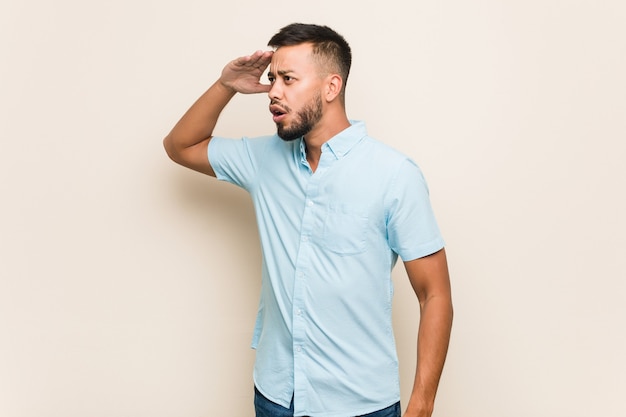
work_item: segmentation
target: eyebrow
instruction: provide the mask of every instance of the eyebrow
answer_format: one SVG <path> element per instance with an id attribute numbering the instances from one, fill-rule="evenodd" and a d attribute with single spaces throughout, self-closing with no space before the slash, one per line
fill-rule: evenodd
<path id="1" fill-rule="evenodd" d="M 295 71 L 291 70 L 279 70 L 278 69 L 277 74 L 273 74 L 275 73 L 271 71 L 268 72 L 268 76 L 273 76 L 275 75 L 284 76 L 290 73 L 292 73 Z"/>

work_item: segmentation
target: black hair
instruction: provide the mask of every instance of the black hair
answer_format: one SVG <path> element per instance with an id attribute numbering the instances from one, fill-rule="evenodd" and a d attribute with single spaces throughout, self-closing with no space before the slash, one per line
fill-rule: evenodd
<path id="1" fill-rule="evenodd" d="M 351 49 L 345 38 L 332 29 L 326 26 L 311 24 L 293 23 L 284 27 L 269 40 L 268 46 L 275 48 L 286 46 L 293 46 L 305 43 L 311 43 L 313 47 L 313 55 L 320 58 L 325 65 L 329 66 L 341 76 L 343 82 L 342 89 L 342 97 L 345 93 L 345 88 L 350 70 L 352 59 Z"/>

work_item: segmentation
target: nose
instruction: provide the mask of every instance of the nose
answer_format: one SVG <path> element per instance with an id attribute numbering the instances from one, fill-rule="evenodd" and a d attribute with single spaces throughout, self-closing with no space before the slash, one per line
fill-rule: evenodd
<path id="1" fill-rule="evenodd" d="M 277 100 L 281 98 L 282 91 L 280 87 L 279 88 L 279 84 L 278 80 L 275 80 L 271 86 L 268 95 L 271 101 L 272 100 Z"/>

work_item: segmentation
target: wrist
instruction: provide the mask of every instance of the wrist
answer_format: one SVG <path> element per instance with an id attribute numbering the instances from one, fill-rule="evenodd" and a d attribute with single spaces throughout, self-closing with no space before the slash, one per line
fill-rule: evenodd
<path id="1" fill-rule="evenodd" d="M 237 91 L 233 86 L 221 79 L 217 79 L 219 80 L 213 85 L 218 89 L 222 92 L 222 93 L 227 95 L 234 96 L 237 92 Z"/>
<path id="2" fill-rule="evenodd" d="M 405 417 L 429 417 L 432 415 L 434 408 L 434 401 L 429 401 L 419 396 L 414 395 L 410 399 L 406 409 Z"/>

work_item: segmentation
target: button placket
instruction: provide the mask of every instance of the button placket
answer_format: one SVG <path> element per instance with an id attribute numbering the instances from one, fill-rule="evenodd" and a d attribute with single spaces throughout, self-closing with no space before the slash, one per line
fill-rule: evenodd
<path id="1" fill-rule="evenodd" d="M 295 271 L 294 289 L 292 301 L 292 329 L 293 339 L 292 344 L 294 363 L 294 401 L 300 409 L 306 408 L 308 403 L 310 385 L 307 375 L 307 346 L 308 342 L 307 329 L 308 320 L 306 299 L 308 280 L 312 278 L 309 276 L 312 239 L 316 216 L 316 212 L 319 208 L 315 200 L 319 193 L 321 179 L 334 160 L 334 156 L 325 148 L 315 172 L 309 178 L 306 187 L 300 235 L 300 243 L 296 260 Z"/>

